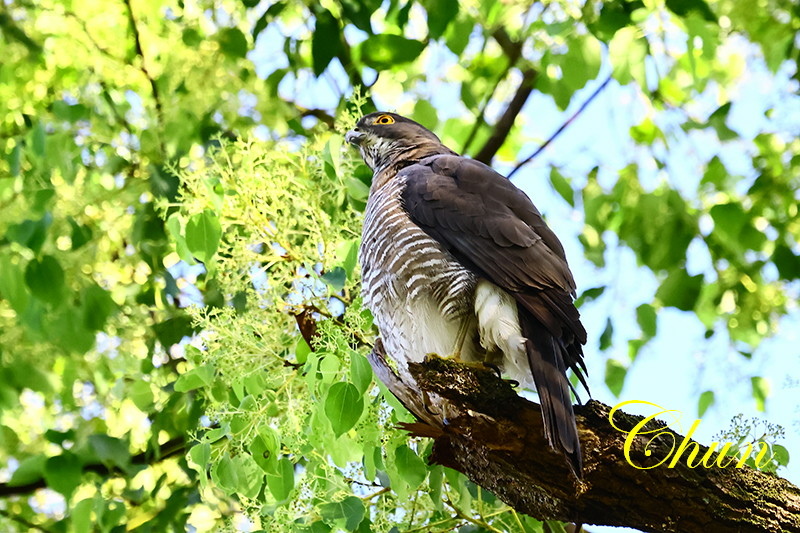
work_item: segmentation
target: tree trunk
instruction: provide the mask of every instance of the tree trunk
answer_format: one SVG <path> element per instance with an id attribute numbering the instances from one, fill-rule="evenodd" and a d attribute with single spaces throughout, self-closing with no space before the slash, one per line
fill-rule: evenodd
<path id="1" fill-rule="evenodd" d="M 583 453 L 584 472 L 582 481 L 571 474 L 563 457 L 549 448 L 544 439 L 540 406 L 518 396 L 507 382 L 500 380 L 493 372 L 437 358 L 409 366 L 416 384 L 405 384 L 388 365 L 379 338 L 370 357 L 374 371 L 394 395 L 420 420 L 405 427 L 414 434 L 435 439 L 431 461 L 461 471 L 475 483 L 492 492 L 516 510 L 540 519 L 637 528 L 648 532 L 713 533 L 742 532 L 800 532 L 800 490 L 786 480 L 748 467 L 735 468 L 735 460 L 727 467 L 687 467 L 688 448 L 672 469 L 667 466 L 672 459 L 650 469 L 635 468 L 624 457 L 627 432 L 644 418 L 616 411 L 614 418 L 615 429 L 609 422 L 610 407 L 594 400 L 575 408 Z M 640 467 L 656 465 L 678 450 L 684 438 L 655 420 L 642 428 L 651 434 L 636 436 L 630 447 L 630 461 Z M 698 459 L 709 449 L 701 445 Z"/>

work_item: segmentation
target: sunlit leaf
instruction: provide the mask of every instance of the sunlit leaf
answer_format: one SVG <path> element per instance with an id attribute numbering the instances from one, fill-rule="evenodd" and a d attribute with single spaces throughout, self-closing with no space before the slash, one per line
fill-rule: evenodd
<path id="1" fill-rule="evenodd" d="M 628 370 L 618 361 L 613 359 L 608 359 L 606 362 L 605 377 L 605 382 L 609 389 L 615 397 L 619 397 L 624 385 L 625 378 Z"/>
<path id="2" fill-rule="evenodd" d="M 423 42 L 390 34 L 372 35 L 359 45 L 360 57 L 364 64 L 377 70 L 384 70 L 410 62 L 417 58 L 426 46 Z"/>
<path id="3" fill-rule="evenodd" d="M 332 384 L 326 396 L 324 407 L 325 413 L 337 437 L 352 428 L 361 416 L 363 409 L 363 399 L 356 386 L 351 383 L 345 382 L 341 382 Z"/>
<path id="4" fill-rule="evenodd" d="M 715 403 L 715 395 L 713 391 L 704 391 L 700 396 L 698 403 L 698 417 L 702 417 L 708 409 L 710 407 Z"/>
<path id="5" fill-rule="evenodd" d="M 365 393 L 372 381 L 373 374 L 371 366 L 368 360 L 361 354 L 351 349 L 350 354 L 350 379 L 358 391 L 362 395 Z"/>
<path id="6" fill-rule="evenodd" d="M 633 80 L 637 81 L 641 87 L 646 87 L 645 60 L 648 48 L 645 40 L 638 29 L 634 27 L 626 27 L 616 32 L 609 45 L 609 55 L 613 68 L 614 78 L 621 84 L 626 84 Z"/>
<path id="7" fill-rule="evenodd" d="M 201 261 L 205 263 L 209 261 L 215 254 L 219 246 L 221 235 L 221 226 L 217 215 L 212 211 L 207 209 L 201 213 L 197 213 L 190 218 L 186 226 L 186 243 L 191 253 Z"/>
<path id="8" fill-rule="evenodd" d="M 756 408 L 760 411 L 765 411 L 765 407 L 766 401 L 770 394 L 770 384 L 768 380 L 762 377 L 756 376 L 751 378 L 752 391 L 753 397 L 756 403 Z"/>
<path id="9" fill-rule="evenodd" d="M 355 530 L 364 518 L 366 509 L 361 499 L 354 496 L 349 496 L 341 501 L 330 503 L 320 505 L 320 514 L 325 522 L 334 527 L 338 520 L 344 518 L 345 528 L 349 531 Z"/>
<path id="10" fill-rule="evenodd" d="M 412 489 L 418 487 L 424 480 L 427 474 L 427 469 L 424 462 L 415 452 L 405 445 L 402 445 L 395 449 L 395 464 L 400 475 L 409 485 Z"/>
<path id="11" fill-rule="evenodd" d="M 636 308 L 637 322 L 639 325 L 645 338 L 649 339 L 655 336 L 657 331 L 657 317 L 655 308 L 649 304 L 642 304 Z"/>
<path id="12" fill-rule="evenodd" d="M 291 493 L 294 487 L 294 466 L 292 462 L 286 458 L 281 458 L 278 462 L 276 474 L 268 473 L 266 475 L 267 483 L 270 491 L 277 501 L 281 501 L 286 499 Z"/>

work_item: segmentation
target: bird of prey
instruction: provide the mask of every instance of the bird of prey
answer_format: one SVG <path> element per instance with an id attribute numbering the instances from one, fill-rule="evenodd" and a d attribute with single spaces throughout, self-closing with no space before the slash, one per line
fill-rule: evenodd
<path id="1" fill-rule="evenodd" d="M 441 143 L 438 137 L 420 124 L 394 113 L 378 112 L 363 116 L 346 136 L 348 142 L 358 147 L 364 160 L 374 173 L 365 213 L 359 259 L 362 270 L 364 303 L 372 311 L 388 355 L 396 361 L 401 378 L 413 384 L 406 363 L 421 361 L 429 354 L 491 364 L 524 386 L 533 386 L 540 397 L 546 439 L 551 447 L 563 453 L 576 476 L 581 477 L 582 459 L 566 370 L 572 369 L 587 390 L 582 348 L 587 335 L 573 302 L 576 287 L 562 246 L 527 195 L 487 165 L 459 155 Z"/>

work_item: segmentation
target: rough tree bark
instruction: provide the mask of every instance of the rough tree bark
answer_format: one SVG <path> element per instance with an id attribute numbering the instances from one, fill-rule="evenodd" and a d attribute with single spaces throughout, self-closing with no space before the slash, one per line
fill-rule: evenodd
<path id="1" fill-rule="evenodd" d="M 562 456 L 550 450 L 544 439 L 540 406 L 518 396 L 507 382 L 501 380 L 492 372 L 437 358 L 409 366 L 417 382 L 413 385 L 402 382 L 388 364 L 379 338 L 369 359 L 377 375 L 419 421 L 405 427 L 415 435 L 434 438 L 431 461 L 458 470 L 518 511 L 540 519 L 637 528 L 648 532 L 713 533 L 744 532 L 800 532 L 800 489 L 782 478 L 750 468 L 688 467 L 684 458 L 672 469 L 665 464 L 645 471 L 632 467 L 626 460 L 623 452 L 626 435 L 609 424 L 610 407 L 594 400 L 575 408 L 584 456 L 584 479 L 579 481 L 571 475 Z M 639 466 L 655 465 L 680 445 L 684 437 L 653 422 L 661 437 L 654 439 L 638 437 L 631 449 L 631 459 Z M 613 422 L 622 429 L 631 429 L 644 418 L 616 411 Z M 708 449 L 702 446 L 699 457 Z"/>

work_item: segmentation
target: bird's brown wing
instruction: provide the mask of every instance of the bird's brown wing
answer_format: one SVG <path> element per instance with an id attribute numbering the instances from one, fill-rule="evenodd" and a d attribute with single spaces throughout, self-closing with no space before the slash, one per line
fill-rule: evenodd
<path id="1" fill-rule="evenodd" d="M 546 226 L 539 212 L 527 196 L 504 177 L 482 163 L 461 156 L 436 155 L 404 168 L 398 176 L 406 182 L 403 194 L 403 203 L 412 220 L 450 251 L 456 259 L 479 276 L 508 291 L 517 301 L 522 332 L 529 340 L 526 347 L 534 381 L 542 403 L 547 438 L 551 445 L 560 449 L 570 458 L 574 469 L 580 470 L 579 445 L 565 368 L 572 368 L 586 387 L 581 345 L 586 343 L 586 333 L 573 302 L 575 284 L 565 258 L 563 248 L 554 233 Z"/>

